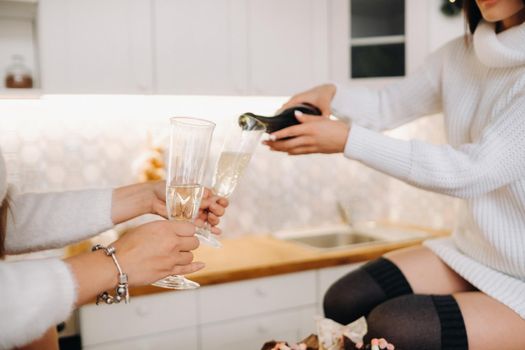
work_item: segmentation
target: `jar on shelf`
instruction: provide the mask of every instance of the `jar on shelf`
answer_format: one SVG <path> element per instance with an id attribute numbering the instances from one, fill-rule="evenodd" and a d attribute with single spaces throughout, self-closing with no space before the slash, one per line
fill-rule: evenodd
<path id="1" fill-rule="evenodd" d="M 20 55 L 13 55 L 11 64 L 6 68 L 5 85 L 6 88 L 33 88 L 33 80 L 32 75 L 30 69 L 26 66 L 24 61 L 24 57 Z"/>

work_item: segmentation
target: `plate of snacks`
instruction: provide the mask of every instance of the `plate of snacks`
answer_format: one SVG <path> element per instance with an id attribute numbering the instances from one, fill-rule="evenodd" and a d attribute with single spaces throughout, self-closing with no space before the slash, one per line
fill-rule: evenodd
<path id="1" fill-rule="evenodd" d="M 278 341 L 274 340 L 266 342 L 263 346 L 261 350 L 353 350 L 357 349 L 368 350 L 378 350 L 382 349 L 393 350 L 395 349 L 394 345 L 390 344 L 384 339 L 372 339 L 370 344 L 364 344 L 363 339 L 367 331 L 367 324 L 365 318 L 363 317 L 345 326 L 327 318 L 319 318 L 316 320 L 317 330 L 317 334 L 312 334 L 297 343 L 291 343 L 284 341 Z"/>

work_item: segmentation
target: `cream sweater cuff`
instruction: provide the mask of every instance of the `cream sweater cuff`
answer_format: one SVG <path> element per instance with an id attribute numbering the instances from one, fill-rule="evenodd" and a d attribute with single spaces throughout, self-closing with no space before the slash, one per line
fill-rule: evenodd
<path id="1" fill-rule="evenodd" d="M 73 309 L 77 296 L 75 279 L 67 264 L 59 259 L 44 259 L 40 260 L 29 260 L 17 262 L 0 262 L 0 316 L 0 349 L 8 349 L 26 344 L 42 336 L 46 330 L 65 320 Z"/>

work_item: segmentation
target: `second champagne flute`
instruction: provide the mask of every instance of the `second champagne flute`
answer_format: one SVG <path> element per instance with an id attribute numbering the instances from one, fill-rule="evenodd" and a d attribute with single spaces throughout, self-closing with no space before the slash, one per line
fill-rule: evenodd
<path id="1" fill-rule="evenodd" d="M 214 175 L 213 180 L 212 190 L 214 194 L 222 197 L 229 198 L 233 192 L 239 180 L 247 166 L 259 142 L 262 135 L 266 130 L 265 125 L 256 119 L 250 116 L 246 116 L 242 123 L 235 125 L 227 136 L 222 149 Z M 210 228 L 207 222 L 203 229 L 197 229 L 197 237 L 203 242 L 218 248 L 223 246 L 219 240 L 210 232 Z"/>
<path id="2" fill-rule="evenodd" d="M 198 215 L 204 189 L 202 184 L 208 157 L 210 145 L 215 124 L 209 121 L 201 119 L 184 117 L 175 117 L 170 119 L 170 141 L 166 185 L 166 203 L 169 220 L 189 221 L 193 222 Z M 199 288 L 199 284 L 179 275 L 172 275 L 154 283 L 155 286 L 172 289 L 190 289 Z"/>

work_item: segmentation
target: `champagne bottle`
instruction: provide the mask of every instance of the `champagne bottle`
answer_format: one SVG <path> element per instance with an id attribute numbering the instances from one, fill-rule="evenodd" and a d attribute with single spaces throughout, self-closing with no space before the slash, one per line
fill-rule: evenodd
<path id="1" fill-rule="evenodd" d="M 289 108 L 274 116 L 262 116 L 251 113 L 245 113 L 240 116 L 238 120 L 239 126 L 244 130 L 253 128 L 253 123 L 257 123 L 254 119 L 264 124 L 267 133 L 272 133 L 281 129 L 300 123 L 295 116 L 295 112 L 299 111 L 305 114 L 321 116 L 322 112 L 316 107 L 308 103 L 304 103 Z"/>

